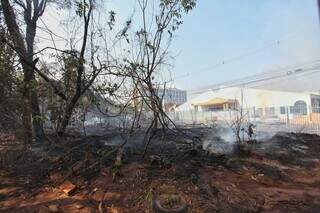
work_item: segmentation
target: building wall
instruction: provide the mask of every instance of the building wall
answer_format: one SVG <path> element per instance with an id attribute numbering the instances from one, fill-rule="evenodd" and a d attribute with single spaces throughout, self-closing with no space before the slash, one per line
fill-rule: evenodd
<path id="1" fill-rule="evenodd" d="M 194 106 L 198 103 L 204 102 L 214 98 L 218 98 L 233 99 L 237 100 L 245 108 L 260 108 L 275 107 L 277 108 L 289 106 L 293 106 L 297 101 L 301 101 L 305 102 L 307 106 L 311 105 L 310 93 L 298 93 L 278 91 L 266 90 L 247 88 L 231 87 L 233 88 L 226 88 L 218 90 L 206 92 L 198 96 L 192 100 L 178 107 L 177 111 L 183 111 L 194 110 Z M 199 106 L 198 110 L 203 110 Z"/>
<path id="2" fill-rule="evenodd" d="M 163 103 L 166 104 L 170 104 L 179 105 L 183 104 L 187 102 L 187 91 L 183 90 L 181 90 L 174 88 L 168 88 L 164 89 L 159 89 L 158 92 L 158 96 L 161 98 L 163 98 Z"/>

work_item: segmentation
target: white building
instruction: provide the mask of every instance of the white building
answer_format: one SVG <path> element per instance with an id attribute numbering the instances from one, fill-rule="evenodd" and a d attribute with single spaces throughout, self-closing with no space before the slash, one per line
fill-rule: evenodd
<path id="1" fill-rule="evenodd" d="M 162 89 L 164 88 L 160 88 L 157 92 L 158 96 L 162 99 L 162 101 L 165 111 L 171 111 L 169 110 L 187 102 L 187 91 L 178 89 L 176 88 L 168 88 Z"/>
<path id="2" fill-rule="evenodd" d="M 193 111 L 194 112 L 211 112 L 232 111 L 241 106 L 246 109 L 251 109 L 252 113 L 257 117 L 282 117 L 289 116 L 291 117 L 295 115 L 307 116 L 313 114 L 318 114 L 320 107 L 320 95 L 306 92 L 289 92 L 259 89 L 235 87 L 229 87 L 205 92 L 197 96 L 176 109 L 177 112 Z"/>

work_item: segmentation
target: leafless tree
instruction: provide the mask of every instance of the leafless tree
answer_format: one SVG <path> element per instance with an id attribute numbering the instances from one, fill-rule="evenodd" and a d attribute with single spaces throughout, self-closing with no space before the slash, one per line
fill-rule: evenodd
<path id="1" fill-rule="evenodd" d="M 192 9 L 195 5 L 195 0 L 158 0 L 154 2 L 146 0 L 138 0 L 142 23 L 138 30 L 134 32 L 132 38 L 129 32 L 131 28 L 132 19 L 128 20 L 123 28 L 115 35 L 116 41 L 124 39 L 131 45 L 131 56 L 126 55 L 122 58 L 123 63 L 119 63 L 119 58 L 109 54 L 107 44 L 103 49 L 98 47 L 108 39 L 102 37 L 102 29 L 94 19 L 94 12 L 98 7 L 96 1 L 90 0 L 68 1 L 68 8 L 74 11 L 77 16 L 77 21 L 81 23 L 81 30 L 77 29 L 73 34 L 78 34 L 69 41 L 70 49 L 65 51 L 55 47 L 46 47 L 34 53 L 34 41 L 38 19 L 42 16 L 47 4 L 47 0 L 19 1 L 14 1 L 14 6 L 24 10 L 24 23 L 26 27 L 26 34 L 25 39 L 20 31 L 14 7 L 10 4 L 9 0 L 1 0 L 6 20 L 13 42 L 7 42 L 18 53 L 25 75 L 25 82 L 24 97 L 24 123 L 26 135 L 26 141 L 31 142 L 32 131 L 30 125 L 32 117 L 36 134 L 40 137 L 43 133 L 41 119 L 36 119 L 40 114 L 36 88 L 30 86 L 30 82 L 36 82 L 35 72 L 48 84 L 63 103 L 62 117 L 57 131 L 60 136 L 64 133 L 68 125 L 79 100 L 90 88 L 94 90 L 107 91 L 109 96 L 121 103 L 119 113 L 123 112 L 132 102 L 141 104 L 134 104 L 134 117 L 132 127 L 138 126 L 143 111 L 154 114 L 148 133 L 159 128 L 159 122 L 162 127 L 168 126 L 166 119 L 170 118 L 163 112 L 161 99 L 157 93 L 157 84 L 155 80 L 157 73 L 166 62 L 169 47 L 174 33 L 182 23 L 182 14 Z M 67 54 L 75 59 L 75 70 L 74 92 L 66 93 L 53 78 L 37 66 L 38 60 L 33 57 L 48 50 L 52 50 L 62 54 Z M 115 13 L 111 11 L 109 15 L 109 23 L 103 23 L 112 30 L 115 19 Z M 111 83 L 110 78 L 115 78 L 117 83 Z M 105 55 L 99 54 L 104 48 Z M 100 36 L 99 42 L 94 40 Z M 115 42 L 111 46 L 115 50 Z M 151 9 L 152 15 L 147 11 Z M 122 52 L 121 48 L 116 52 Z M 120 53 L 121 57 L 126 54 Z"/>
<path id="2" fill-rule="evenodd" d="M 128 70 L 128 75 L 133 83 L 133 90 L 135 91 L 136 99 L 138 99 L 144 104 L 139 104 L 146 107 L 146 111 L 150 111 L 152 115 L 151 123 L 147 131 L 147 135 L 149 134 L 146 147 L 147 148 L 156 130 L 161 126 L 163 130 L 169 126 L 167 121 L 169 118 L 165 113 L 162 107 L 162 101 L 158 94 L 159 85 L 156 81 L 156 77 L 161 71 L 161 67 L 168 63 L 169 48 L 173 37 L 173 35 L 182 23 L 182 15 L 192 9 L 195 5 L 195 1 L 191 0 L 162 0 L 156 1 L 142 0 L 138 0 L 139 9 L 139 13 L 141 16 L 141 25 L 128 42 L 132 43 L 131 57 L 127 57 L 125 60 L 126 64 L 125 69 Z"/>
<path id="3" fill-rule="evenodd" d="M 239 102 L 236 107 L 233 109 L 235 112 L 235 117 L 230 121 L 232 122 L 228 124 L 235 136 L 238 144 L 245 142 L 245 135 L 249 135 L 248 136 L 251 141 L 251 133 L 248 132 L 249 129 L 251 124 L 249 119 L 250 117 L 249 112 L 246 111 L 244 107 L 244 100 L 243 87 L 241 90 L 240 104 Z"/>

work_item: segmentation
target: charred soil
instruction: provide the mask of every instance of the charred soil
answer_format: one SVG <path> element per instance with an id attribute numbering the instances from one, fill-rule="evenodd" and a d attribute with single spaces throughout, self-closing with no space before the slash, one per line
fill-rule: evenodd
<path id="1" fill-rule="evenodd" d="M 192 140 L 168 133 L 164 136 L 159 134 L 153 140 L 145 158 L 141 157 L 144 150 L 139 132 L 136 136 L 125 138 L 120 132 L 114 131 L 109 135 L 84 137 L 74 134 L 61 138 L 54 136 L 48 136 L 46 143 L 42 145 L 23 146 L 12 137 L 5 134 L 1 134 L 1 161 L 0 208 L 2 212 L 153 212 L 152 204 L 154 197 L 163 194 L 176 194 L 182 197 L 186 201 L 189 212 L 318 212 L 320 207 L 320 137 L 316 135 L 285 133 L 279 133 L 267 141 L 246 145 L 244 153 L 215 154 L 202 149 L 200 142 L 205 133 L 214 130 L 204 129 L 190 130 Z M 117 144 L 112 142 L 118 140 Z"/>

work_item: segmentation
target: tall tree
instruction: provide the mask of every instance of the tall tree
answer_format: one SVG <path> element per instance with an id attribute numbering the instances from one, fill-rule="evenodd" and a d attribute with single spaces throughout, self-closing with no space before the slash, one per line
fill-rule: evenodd
<path id="1" fill-rule="evenodd" d="M 76 1 L 76 12 L 78 16 L 82 18 L 83 22 L 83 34 L 82 41 L 79 53 L 77 51 L 73 50 L 70 52 L 72 57 L 69 57 L 69 61 L 64 59 L 64 61 L 69 69 L 66 69 L 67 73 L 73 65 L 76 70 L 76 78 L 74 83 L 75 87 L 74 92 L 68 96 L 67 95 L 66 105 L 62 119 L 61 123 L 58 129 L 58 134 L 61 135 L 64 133 L 66 128 L 69 123 L 76 105 L 81 97 L 88 89 L 92 84 L 96 78 L 100 71 L 96 69 L 93 70 L 91 78 L 86 82 L 85 77 L 85 56 L 90 30 L 89 28 L 90 26 L 94 4 L 93 0 Z M 73 57 L 72 64 L 70 61 Z M 96 68 L 93 65 L 92 68 Z"/>
<path id="2" fill-rule="evenodd" d="M 20 121 L 21 115 L 21 102 L 20 104 L 21 96 L 18 91 L 19 81 L 17 69 L 14 67 L 15 63 L 16 55 L 14 51 L 4 42 L 0 39 L 0 98 L 0 130 L 14 131 L 22 126 Z M 1 13 L 0 14 L 0 38 L 10 38 L 9 37 L 7 30 L 3 24 L 2 19 Z M 1 11 L 1 6 L 0 10 Z"/>
<path id="3" fill-rule="evenodd" d="M 140 111 L 145 110 L 141 107 L 146 105 L 146 111 L 151 112 L 152 116 L 147 130 L 145 140 L 146 143 L 145 154 L 152 139 L 159 128 L 165 130 L 169 129 L 169 122 L 173 123 L 171 119 L 167 116 L 162 107 L 162 101 L 158 94 L 158 90 L 162 83 L 157 81 L 157 76 L 161 76 L 162 67 L 166 65 L 169 54 L 169 48 L 174 34 L 181 24 L 183 15 L 188 12 L 196 6 L 196 0 L 137 0 L 139 7 L 137 13 L 140 17 L 137 26 L 137 30 L 130 30 L 135 33 L 130 37 L 130 31 L 127 40 L 131 47 L 128 57 L 124 58 L 125 65 L 123 69 L 127 71 L 128 77 L 132 80 L 134 87 L 134 99 L 140 99 Z M 140 114 L 137 119 L 133 122 L 139 122 Z"/>
<path id="4" fill-rule="evenodd" d="M 140 28 L 135 32 L 134 37 L 131 42 L 135 43 L 133 53 L 134 53 L 133 60 L 127 58 L 128 65 L 125 67 L 130 71 L 129 73 L 135 83 L 137 91 L 145 104 L 153 114 L 153 120 L 150 129 L 157 129 L 160 123 L 162 127 L 166 127 L 164 113 L 162 107 L 161 97 L 158 96 L 156 79 L 156 75 L 161 72 L 161 67 L 167 63 L 168 52 L 172 39 L 174 33 L 183 22 L 182 21 L 183 14 L 189 12 L 196 4 L 196 0 L 157 0 L 153 1 L 147 0 L 137 0 L 140 7 L 139 14 L 141 15 Z M 150 15 L 149 10 L 153 10 Z M 154 5 L 158 5 L 158 7 L 154 7 Z"/>
<path id="5" fill-rule="evenodd" d="M 35 76 L 35 72 L 34 68 L 37 62 L 34 58 L 34 44 L 36 33 L 38 19 L 42 16 L 46 7 L 47 0 L 28 0 L 24 1 L 20 0 L 15 0 L 13 3 L 21 8 L 23 12 L 24 23 L 26 27 L 25 32 L 25 36 L 23 36 L 23 32 L 20 30 L 14 8 L 13 7 L 9 0 L 1 0 L 3 13 L 8 30 L 11 36 L 12 43 L 18 55 L 23 71 L 24 76 L 23 79 L 23 116 L 24 138 L 25 143 L 31 143 L 33 138 L 32 125 L 33 124 L 34 133 L 38 142 L 43 140 L 44 134 L 42 122 L 42 118 L 39 107 L 37 91 L 36 87 L 37 83 Z"/>

